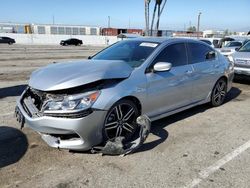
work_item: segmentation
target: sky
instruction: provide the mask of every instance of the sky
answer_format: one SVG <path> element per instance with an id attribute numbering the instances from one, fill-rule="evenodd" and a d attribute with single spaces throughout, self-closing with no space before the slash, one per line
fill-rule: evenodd
<path id="1" fill-rule="evenodd" d="M 111 27 L 132 28 L 139 28 L 143 29 L 145 24 L 144 17 L 144 0 L 128 0 L 124 1 L 120 0 L 1 0 L 0 22 L 37 23 L 49 24 L 53 23 L 53 17 L 56 24 L 84 25 L 106 27 L 108 26 L 108 16 L 110 16 L 110 21 Z M 218 30 L 243 31 L 250 31 L 250 0 L 168 0 L 161 18 L 160 29 L 167 29 L 182 30 L 187 28 L 191 25 L 196 27 L 198 14 L 201 11 L 201 30 L 212 29 Z M 151 16 L 153 10 L 154 0 L 151 0 Z"/>

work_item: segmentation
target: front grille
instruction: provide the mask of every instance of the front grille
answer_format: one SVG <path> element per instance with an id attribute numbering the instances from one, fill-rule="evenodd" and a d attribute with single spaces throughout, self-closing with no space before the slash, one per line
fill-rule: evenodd
<path id="1" fill-rule="evenodd" d="M 25 110 L 30 117 L 37 117 L 41 116 L 41 115 L 36 106 L 35 106 L 31 97 L 26 97 L 28 98 L 24 98 L 23 101 L 23 105 Z"/>
<path id="2" fill-rule="evenodd" d="M 231 52 L 231 50 L 221 50 L 221 52 Z"/>
<path id="3" fill-rule="evenodd" d="M 242 59 L 235 59 L 235 67 L 250 68 L 250 60 Z"/>

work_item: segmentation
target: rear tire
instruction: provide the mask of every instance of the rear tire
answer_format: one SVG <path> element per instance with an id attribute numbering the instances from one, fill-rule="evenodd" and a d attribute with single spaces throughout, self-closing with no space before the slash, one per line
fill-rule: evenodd
<path id="1" fill-rule="evenodd" d="M 135 103 L 129 100 L 124 99 L 115 103 L 110 109 L 107 114 L 105 119 L 103 133 L 103 137 L 104 141 L 108 140 L 112 140 L 116 138 L 117 137 L 121 136 L 125 138 L 125 141 L 128 141 L 132 139 L 138 127 L 136 123 L 136 120 L 139 115 L 139 111 Z"/>
<path id="2" fill-rule="evenodd" d="M 224 103 L 227 92 L 227 83 L 225 79 L 223 78 L 222 78 L 218 80 L 215 85 L 212 91 L 211 98 L 211 102 L 210 102 L 213 107 L 216 107 L 222 105 Z"/>

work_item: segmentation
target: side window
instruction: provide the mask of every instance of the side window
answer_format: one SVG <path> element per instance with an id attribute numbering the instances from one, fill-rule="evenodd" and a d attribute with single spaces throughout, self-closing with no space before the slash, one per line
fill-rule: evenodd
<path id="1" fill-rule="evenodd" d="M 187 59 L 186 48 L 184 43 L 176 43 L 178 44 L 173 44 L 169 46 L 168 46 L 158 55 L 154 61 L 154 64 L 158 62 L 167 62 L 172 63 L 172 66 L 175 67 L 185 65 L 187 65 Z"/>
<path id="2" fill-rule="evenodd" d="M 213 59 L 215 58 L 215 54 L 216 54 L 214 50 L 205 45 L 198 43 L 187 43 L 188 48 L 188 52 L 189 64 L 199 63 L 202 62 Z"/>

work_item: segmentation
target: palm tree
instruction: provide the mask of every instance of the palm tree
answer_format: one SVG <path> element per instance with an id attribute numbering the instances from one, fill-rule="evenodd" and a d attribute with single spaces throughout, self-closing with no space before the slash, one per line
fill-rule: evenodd
<path id="1" fill-rule="evenodd" d="M 150 36 L 153 36 L 153 28 L 155 16 L 156 11 L 157 7 L 157 2 L 155 2 L 155 4 L 153 14 L 151 23 Z"/>
<path id="2" fill-rule="evenodd" d="M 158 12 L 157 18 L 157 22 L 155 27 L 156 31 L 156 33 L 158 33 L 160 20 L 160 17 L 166 4 L 167 0 L 164 0 L 164 1 L 162 8 L 161 9 L 161 5 L 163 1 L 163 0 L 155 0 L 155 4 L 151 23 L 150 35 L 152 36 L 153 34 L 154 21 L 155 19 L 156 9 Z M 157 9 L 158 7 L 158 10 Z"/>
<path id="3" fill-rule="evenodd" d="M 164 0 L 164 2 L 162 8 L 160 8 L 162 3 L 162 0 L 156 0 L 156 2 L 158 6 L 158 14 L 156 27 L 156 31 L 158 34 L 160 19 L 160 17 L 166 4 L 167 0 Z"/>
<path id="4" fill-rule="evenodd" d="M 145 27 L 146 25 L 145 31 L 145 35 L 148 36 L 149 34 L 149 5 L 151 0 L 144 0 L 144 5 L 145 3 L 144 7 L 145 9 L 144 13 L 145 11 Z"/>
<path id="5" fill-rule="evenodd" d="M 163 0 L 156 0 L 157 10 L 158 8 L 158 13 L 156 27 L 156 33 L 158 34 L 159 25 L 160 15 L 160 9 L 162 1 Z"/>

